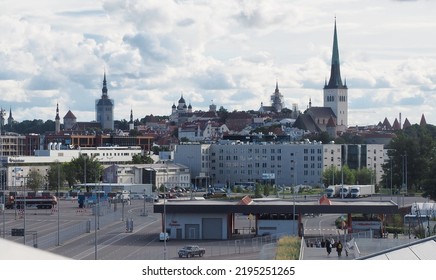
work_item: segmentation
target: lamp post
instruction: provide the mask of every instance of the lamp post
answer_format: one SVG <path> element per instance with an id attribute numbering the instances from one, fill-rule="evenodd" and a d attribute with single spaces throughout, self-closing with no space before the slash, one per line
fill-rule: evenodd
<path id="1" fill-rule="evenodd" d="M 370 160 L 369 168 L 367 169 L 371 172 L 370 175 L 370 182 L 372 186 L 373 182 L 373 159 L 370 157 L 367 158 Z"/>
<path id="2" fill-rule="evenodd" d="M 191 179 L 191 159 L 194 157 L 192 156 L 188 156 L 188 161 L 189 175 L 190 191 L 190 199 L 193 200 L 193 191 Z"/>
<path id="3" fill-rule="evenodd" d="M 60 212 L 59 201 L 56 205 L 57 209 L 57 246 L 60 246 Z M 60 165 L 58 161 L 57 166 L 57 171 L 58 175 L 57 182 L 57 195 L 59 198 L 60 190 Z"/>
<path id="4" fill-rule="evenodd" d="M 405 181 L 406 197 L 408 194 L 408 187 L 407 174 L 408 170 L 407 163 L 407 154 L 404 155 L 405 159 Z"/>
<path id="5" fill-rule="evenodd" d="M 343 169 L 343 165 L 342 156 L 341 158 L 341 183 L 342 187 L 340 188 L 342 188 L 341 195 L 342 199 L 344 199 L 344 182 Z"/>
<path id="6" fill-rule="evenodd" d="M 392 171 L 393 173 L 392 167 L 392 163 L 393 159 L 391 157 L 390 162 L 390 182 L 391 196 L 391 200 L 393 200 L 393 193 L 392 184 L 393 186 L 392 179 Z"/>
<path id="7" fill-rule="evenodd" d="M 26 206 L 27 201 L 26 200 L 27 196 L 26 191 L 26 178 L 28 177 L 23 177 L 24 179 L 24 181 L 20 182 L 24 185 L 22 185 L 22 189 L 24 189 L 23 200 L 22 211 L 23 209 L 23 223 L 24 231 L 23 240 L 23 244 L 26 245 L 26 212 L 27 204 Z"/>
<path id="8" fill-rule="evenodd" d="M 293 192 L 293 226 L 293 234 L 297 235 L 296 234 L 295 227 L 295 214 L 296 210 L 295 195 L 297 183 L 297 163 L 295 159 L 294 164 L 294 187 L 292 188 Z"/>
<path id="9" fill-rule="evenodd" d="M 164 184 L 164 211 L 163 216 L 164 224 L 163 222 L 164 228 L 164 260 L 166 260 L 167 250 L 166 242 L 167 238 L 166 220 L 166 198 L 167 200 L 166 193 L 166 186 L 168 179 L 168 165 L 166 165 L 165 174 L 166 172 L 166 180 Z"/>
<path id="10" fill-rule="evenodd" d="M 6 222 L 5 218 L 6 200 L 6 182 L 4 182 L 5 175 L 4 177 L 3 174 L 5 173 L 3 173 L 5 169 L 3 167 L 3 162 L 2 157 L 3 155 L 1 153 L 1 168 L 0 170 L 1 174 L 0 179 L 1 177 L 2 192 L 3 190 L 2 197 L 2 209 L 1 208 L 0 210 L 2 210 L 3 219 L 3 226 L 2 235 L 4 239 L 5 237 L 5 226 Z M 0 149 L 2 149 L 2 145 L 1 143 Z"/>

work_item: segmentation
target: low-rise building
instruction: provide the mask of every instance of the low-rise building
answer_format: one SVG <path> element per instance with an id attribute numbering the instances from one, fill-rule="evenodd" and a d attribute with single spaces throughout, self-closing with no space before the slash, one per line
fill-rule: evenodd
<path id="1" fill-rule="evenodd" d="M 38 171 L 41 175 L 46 176 L 51 164 L 58 162 L 60 163 L 69 162 L 73 159 L 77 158 L 81 155 L 94 156 L 99 162 L 105 166 L 108 166 L 117 163 L 126 163 L 131 162 L 134 155 L 142 155 L 142 151 L 140 147 L 103 147 L 79 149 L 61 149 L 61 145 L 57 143 L 52 143 L 47 150 L 41 150 L 35 151 L 35 156 L 2 156 L 1 160 L 3 168 L 3 176 L 7 191 L 8 190 L 13 190 L 17 187 L 23 185 L 29 173 L 33 170 Z"/>

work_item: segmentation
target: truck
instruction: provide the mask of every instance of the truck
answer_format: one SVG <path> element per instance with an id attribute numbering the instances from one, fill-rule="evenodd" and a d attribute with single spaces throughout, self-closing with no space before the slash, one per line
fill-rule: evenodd
<path id="1" fill-rule="evenodd" d="M 350 197 L 353 198 L 366 197 L 375 194 L 375 185 L 355 185 L 351 187 L 350 192 Z"/>
<path id="2" fill-rule="evenodd" d="M 197 245 L 187 245 L 180 249 L 179 248 L 178 254 L 179 258 L 185 257 L 188 258 L 193 257 L 197 255 L 200 257 L 202 257 L 205 253 L 205 249 L 200 247 Z"/>
<path id="3" fill-rule="evenodd" d="M 28 209 L 32 208 L 37 209 L 50 209 L 54 208 L 57 203 L 57 197 L 49 194 L 43 195 L 32 195 L 14 196 L 12 195 L 7 198 L 5 205 L 5 209 Z"/>
<path id="4" fill-rule="evenodd" d="M 327 187 L 325 191 L 326 192 L 326 196 L 329 198 L 337 197 L 339 195 L 339 191 L 341 187 L 340 185 L 331 185 Z"/>
<path id="5" fill-rule="evenodd" d="M 351 187 L 350 185 L 344 185 L 340 186 L 338 197 L 343 198 L 345 198 L 349 196 Z"/>

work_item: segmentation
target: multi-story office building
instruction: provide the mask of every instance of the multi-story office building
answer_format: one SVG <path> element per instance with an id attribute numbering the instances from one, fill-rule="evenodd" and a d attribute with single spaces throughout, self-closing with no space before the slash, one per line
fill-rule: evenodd
<path id="1" fill-rule="evenodd" d="M 211 166 L 214 162 L 211 158 L 210 153 L 210 149 L 213 144 L 188 143 L 186 144 L 182 144 L 175 146 L 174 153 L 174 163 L 182 164 L 188 167 L 190 171 L 192 183 L 196 186 L 201 187 L 207 187 L 215 182 L 210 181 L 213 177 L 211 175 Z"/>
<path id="2" fill-rule="evenodd" d="M 232 186 L 239 183 L 254 182 L 262 181 L 268 183 L 288 186 L 293 185 L 322 185 L 322 172 L 333 165 L 339 170 L 346 164 L 352 169 L 367 167 L 375 171 L 376 182 L 380 181 L 383 171 L 381 167 L 384 162 L 384 152 L 383 145 L 373 144 L 369 145 L 325 144 L 314 142 L 284 143 L 247 143 L 235 141 L 223 141 L 215 144 L 183 144 L 176 147 L 174 153 L 174 161 L 188 166 L 191 171 L 191 178 L 205 177 L 202 181 L 195 182 L 203 187 L 206 180 L 211 185 Z M 334 183 L 341 184 L 341 178 L 337 178 Z"/>
<path id="3" fill-rule="evenodd" d="M 343 165 L 347 165 L 351 169 L 355 169 L 368 168 L 374 172 L 374 176 L 372 179 L 373 183 L 377 184 L 381 180 L 383 173 L 382 165 L 385 163 L 386 157 L 386 151 L 383 144 L 325 144 L 323 148 L 324 152 L 324 169 L 334 165 L 339 171 Z M 341 178 L 336 178 L 332 184 L 341 184 Z"/>
<path id="4" fill-rule="evenodd" d="M 264 143 L 254 143 L 228 142 L 226 143 L 212 145 L 210 149 L 211 163 L 211 178 L 214 183 L 232 185 L 242 182 L 264 181 L 266 183 L 282 185 L 296 185 L 300 184 L 311 185 L 318 185 L 322 183 L 321 181 L 323 168 L 323 145 L 316 143 L 280 144 Z"/>

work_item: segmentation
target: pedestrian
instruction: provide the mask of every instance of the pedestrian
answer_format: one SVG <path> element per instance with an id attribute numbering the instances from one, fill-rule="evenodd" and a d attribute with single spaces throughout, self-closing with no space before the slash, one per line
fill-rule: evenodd
<path id="1" fill-rule="evenodd" d="M 339 240 L 336 245 L 336 250 L 339 258 L 340 256 L 341 258 L 341 255 L 343 247 L 341 241 Z"/>
<path id="2" fill-rule="evenodd" d="M 326 246 L 326 250 L 329 257 L 330 254 L 332 249 L 332 245 L 329 239 L 326 239 L 325 246 Z"/>

